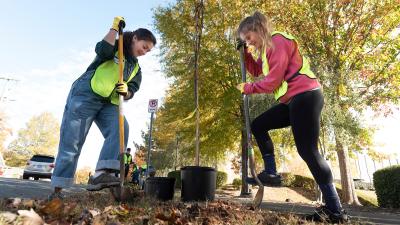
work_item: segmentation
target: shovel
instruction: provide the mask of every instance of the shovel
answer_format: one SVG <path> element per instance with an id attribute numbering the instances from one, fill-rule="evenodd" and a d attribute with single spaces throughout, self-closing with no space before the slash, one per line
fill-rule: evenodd
<path id="1" fill-rule="evenodd" d="M 125 177 L 124 151 L 125 150 L 124 137 L 124 123 L 123 100 L 123 95 L 119 95 L 119 142 L 120 174 L 120 186 L 110 187 L 110 191 L 113 197 L 117 201 L 126 201 L 131 194 L 132 190 L 128 187 L 124 187 Z M 118 40 L 118 48 L 119 70 L 119 82 L 122 83 L 123 81 L 124 62 L 123 49 L 123 29 L 125 26 L 125 22 L 121 21 L 119 25 Z"/>
<path id="2" fill-rule="evenodd" d="M 251 174 L 259 187 L 255 197 L 253 201 L 253 204 L 254 208 L 258 208 L 261 204 L 263 198 L 264 192 L 264 186 L 258 178 L 256 172 L 255 168 L 255 164 L 254 151 L 252 147 L 252 138 L 250 128 L 249 107 L 249 103 L 248 96 L 244 94 L 242 94 L 243 99 L 244 103 L 244 110 L 245 122 L 247 139 L 246 142 L 248 153 L 249 163 Z M 243 45 L 240 49 L 240 60 L 241 66 L 242 82 L 246 83 L 246 71 L 244 61 L 244 47 Z"/>

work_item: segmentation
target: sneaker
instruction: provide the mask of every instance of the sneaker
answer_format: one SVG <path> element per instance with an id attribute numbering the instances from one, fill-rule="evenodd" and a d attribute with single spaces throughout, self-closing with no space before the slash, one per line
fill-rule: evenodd
<path id="1" fill-rule="evenodd" d="M 336 223 L 344 223 L 349 221 L 349 217 L 346 211 L 342 209 L 339 213 L 334 213 L 325 206 L 322 206 L 317 208 L 313 214 L 307 215 L 302 218 L 309 221 L 319 222 Z"/>
<path id="2" fill-rule="evenodd" d="M 261 173 L 257 175 L 258 179 L 261 181 L 264 186 L 278 187 L 282 186 L 282 179 L 281 175 L 277 174 L 267 174 L 266 171 L 262 171 Z M 257 185 L 257 184 L 256 180 L 252 177 L 248 177 L 246 180 L 247 183 L 251 185 Z"/>
<path id="3" fill-rule="evenodd" d="M 88 184 L 89 185 L 85 188 L 89 191 L 98 191 L 108 187 L 117 186 L 120 184 L 120 180 L 112 174 L 108 173 L 103 173 L 95 177 L 91 176 L 89 179 Z"/>
<path id="4" fill-rule="evenodd" d="M 60 192 L 54 192 L 48 196 L 48 200 L 49 202 L 55 199 L 58 199 L 63 200 L 65 197 L 65 195 Z"/>

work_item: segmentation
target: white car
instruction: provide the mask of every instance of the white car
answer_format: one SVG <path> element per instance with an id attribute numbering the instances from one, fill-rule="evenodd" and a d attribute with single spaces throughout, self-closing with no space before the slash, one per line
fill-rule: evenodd
<path id="1" fill-rule="evenodd" d="M 41 155 L 34 155 L 28 162 L 26 167 L 24 170 L 23 175 L 23 179 L 29 179 L 31 176 L 34 180 L 38 180 L 40 178 L 44 178 L 51 179 L 52 173 L 53 173 L 54 165 L 55 158 L 53 156 Z"/>

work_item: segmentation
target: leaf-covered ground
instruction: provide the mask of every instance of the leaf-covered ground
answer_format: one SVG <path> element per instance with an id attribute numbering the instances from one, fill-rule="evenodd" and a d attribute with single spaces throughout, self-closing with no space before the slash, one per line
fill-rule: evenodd
<path id="1" fill-rule="evenodd" d="M 25 225 L 58 224 L 62 225 L 67 224 L 78 224 L 82 225 L 91 224 L 97 225 L 138 224 L 172 224 L 176 225 L 185 224 L 267 224 L 314 224 L 316 223 L 301 220 L 297 215 L 255 210 L 251 207 L 239 204 L 232 201 L 225 201 L 219 200 L 211 202 L 185 203 L 177 200 L 166 202 L 162 202 L 144 197 L 143 192 L 139 191 L 135 191 L 135 198 L 129 202 L 121 204 L 116 202 L 107 191 L 94 193 L 83 193 L 69 197 L 63 201 L 57 199 L 50 202 L 42 200 L 22 199 L 17 198 L 0 200 L 0 224 L 18 224 Z"/>

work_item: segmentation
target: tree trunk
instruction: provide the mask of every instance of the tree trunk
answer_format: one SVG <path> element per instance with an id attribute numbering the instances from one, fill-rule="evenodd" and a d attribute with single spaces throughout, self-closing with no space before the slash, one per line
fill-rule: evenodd
<path id="1" fill-rule="evenodd" d="M 242 173 L 241 180 L 242 178 L 241 194 L 239 195 L 243 196 L 247 196 L 251 193 L 249 187 L 249 186 L 246 181 L 246 179 L 248 176 L 248 165 L 247 138 L 247 134 L 245 129 L 243 128 L 241 132 L 241 151 L 242 149 L 241 156 L 241 169 Z"/>
<path id="2" fill-rule="evenodd" d="M 361 204 L 358 199 L 355 189 L 354 184 L 350 170 L 349 158 L 348 151 L 347 147 L 343 146 L 342 142 L 340 141 L 338 137 L 336 137 L 336 145 L 340 171 L 341 178 L 342 192 L 343 202 L 347 204 L 361 206 Z"/>

